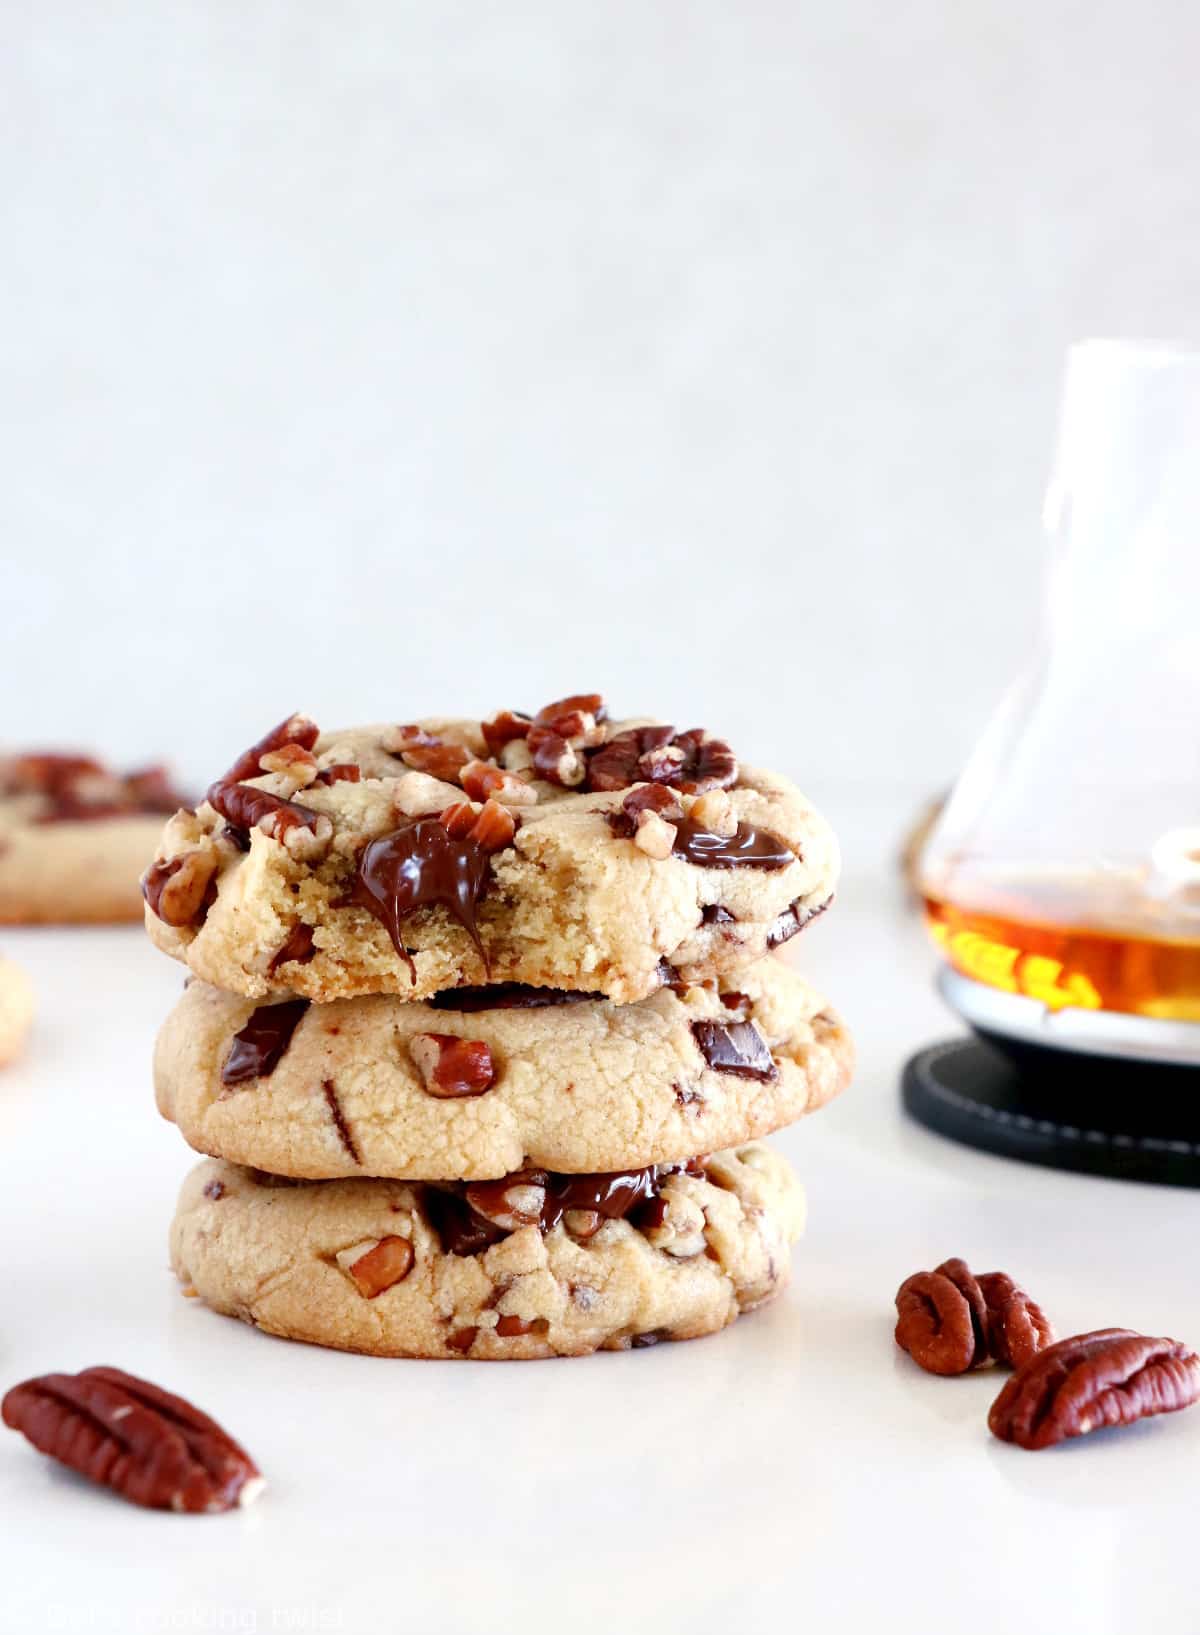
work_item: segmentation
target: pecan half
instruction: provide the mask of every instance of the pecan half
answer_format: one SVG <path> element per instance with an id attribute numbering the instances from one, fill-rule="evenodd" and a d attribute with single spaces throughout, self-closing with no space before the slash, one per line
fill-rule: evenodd
<path id="1" fill-rule="evenodd" d="M 900 1286 L 895 1301 L 898 1317 L 895 1332 L 896 1343 L 928 1372 L 946 1376 L 959 1375 L 987 1361 L 986 1308 L 976 1285 L 972 1291 L 961 1274 L 966 1265 L 960 1261 L 949 1261 L 935 1271 L 915 1273 Z M 946 1267 L 952 1267 L 958 1276 L 947 1275 Z"/>
<path id="2" fill-rule="evenodd" d="M 212 1513 L 246 1505 L 258 1496 L 265 1484 L 254 1461 L 218 1424 L 183 1399 L 113 1367 L 94 1367 L 75 1375 L 51 1374 L 28 1380 L 8 1391 L 1 1408 L 4 1424 L 23 1433 L 38 1450 L 137 1505 L 189 1513 Z"/>
<path id="3" fill-rule="evenodd" d="M 241 754 L 219 782 L 226 783 L 238 783 L 262 773 L 262 758 L 288 744 L 294 744 L 311 751 L 319 735 L 319 729 L 311 719 L 301 714 L 293 714 L 268 731 L 262 738 Z"/>
<path id="4" fill-rule="evenodd" d="M 484 1041 L 465 1039 L 455 1035 L 428 1032 L 413 1035 L 409 1041 L 409 1054 L 421 1077 L 428 1094 L 445 1099 L 479 1096 L 492 1088 L 498 1077 L 489 1046 Z"/>
<path id="5" fill-rule="evenodd" d="M 617 735 L 591 756 L 588 766 L 588 786 L 594 790 L 615 790 L 639 781 L 667 784 L 689 794 L 733 786 L 738 778 L 738 763 L 728 744 L 697 729 L 676 735 L 673 727 L 664 725 L 630 729 Z"/>
<path id="6" fill-rule="evenodd" d="M 1040 1307 L 1004 1273 L 988 1273 L 976 1278 L 962 1258 L 950 1258 L 931 1272 L 916 1273 L 902 1284 L 896 1295 L 897 1320 L 895 1340 L 924 1370 L 943 1375 L 958 1375 L 993 1361 L 1017 1366 L 1050 1343 L 1054 1332 Z"/>
<path id="7" fill-rule="evenodd" d="M 988 1424 L 994 1436 L 1029 1450 L 1039 1450 L 1098 1429 L 1133 1423 L 1140 1419 L 1189 1407 L 1200 1398 L 1200 1358 L 1189 1347 L 1169 1338 L 1150 1338 L 1125 1329 L 1111 1328 L 1064 1339 L 1036 1355 L 1009 1378 L 990 1410 Z"/>
<path id="8" fill-rule="evenodd" d="M 994 1272 L 980 1275 L 978 1282 L 987 1310 L 989 1352 L 998 1363 L 1019 1368 L 1054 1342 L 1055 1336 L 1053 1327 L 1038 1304 L 1005 1273 Z"/>
<path id="9" fill-rule="evenodd" d="M 328 850 L 332 835 L 332 823 L 328 816 L 260 789 L 243 784 L 220 781 L 209 788 L 206 799 L 234 830 L 246 832 L 255 827 L 282 844 L 296 856 L 314 860 Z"/>

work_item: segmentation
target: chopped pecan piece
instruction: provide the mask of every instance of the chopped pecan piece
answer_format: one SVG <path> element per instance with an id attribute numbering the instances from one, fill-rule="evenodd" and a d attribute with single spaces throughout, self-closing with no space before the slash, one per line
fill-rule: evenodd
<path id="1" fill-rule="evenodd" d="M 502 711 L 489 720 L 481 722 L 481 731 L 490 754 L 496 756 L 508 743 L 525 738 L 531 725 L 531 718 L 518 712 Z"/>
<path id="2" fill-rule="evenodd" d="M 1013 1374 L 991 1407 L 987 1424 L 994 1435 L 1028 1450 L 1039 1450 L 1098 1429 L 1134 1423 L 1140 1419 L 1189 1407 L 1200 1398 L 1200 1358 L 1189 1347 L 1169 1338 L 1150 1338 L 1125 1329 L 1111 1328 L 1065 1339 L 1039 1352 Z"/>
<path id="3" fill-rule="evenodd" d="M 432 744 L 407 747 L 398 752 L 404 763 L 411 768 L 446 782 L 457 782 L 464 767 L 473 759 L 467 750 L 458 745 L 435 740 Z"/>
<path id="4" fill-rule="evenodd" d="M 594 694 L 571 695 L 542 707 L 534 718 L 536 725 L 551 727 L 565 737 L 573 737 L 580 728 L 571 729 L 577 719 L 583 717 L 590 718 L 591 723 L 598 723 L 606 718 L 607 712 L 602 695 Z"/>
<path id="5" fill-rule="evenodd" d="M 551 727 L 534 725 L 530 729 L 525 741 L 532 758 L 533 769 L 539 777 L 558 786 L 572 788 L 582 784 L 587 773 L 587 766 L 584 758 L 564 736 Z"/>
<path id="6" fill-rule="evenodd" d="M 489 799 L 482 807 L 468 836 L 486 852 L 491 853 L 502 850 L 510 845 L 516 832 L 516 823 L 512 814 L 494 800 Z"/>
<path id="7" fill-rule="evenodd" d="M 387 1236 L 381 1239 L 352 1245 L 338 1252 L 335 1258 L 365 1298 L 374 1299 L 405 1279 L 411 1270 L 415 1259 L 412 1243 L 405 1237 Z"/>
<path id="8" fill-rule="evenodd" d="M 260 764 L 262 772 L 282 775 L 296 788 L 305 787 L 317 779 L 316 759 L 309 750 L 296 743 L 289 743 L 261 755 Z"/>
<path id="9" fill-rule="evenodd" d="M 461 770 L 460 781 L 465 792 L 472 800 L 483 801 L 493 797 L 512 804 L 534 804 L 537 800 L 537 791 L 530 785 L 501 768 L 492 765 L 486 762 L 470 761 Z"/>
<path id="10" fill-rule="evenodd" d="M 476 1183 L 466 1186 L 465 1198 L 470 1209 L 485 1221 L 505 1232 L 515 1232 L 523 1227 L 540 1225 L 546 1201 L 546 1176 L 544 1172 L 532 1170 L 515 1173 L 499 1181 Z"/>
<path id="11" fill-rule="evenodd" d="M 190 926 L 201 922 L 212 900 L 210 892 L 218 861 L 212 853 L 197 850 L 185 853 L 169 862 L 152 864 L 143 877 L 142 884 L 143 895 L 152 912 L 165 924 L 175 927 Z"/>
<path id="12" fill-rule="evenodd" d="M 429 1094 L 443 1099 L 479 1096 L 492 1088 L 498 1077 L 489 1046 L 486 1042 L 440 1033 L 417 1033 L 409 1039 L 409 1053 Z"/>
<path id="13" fill-rule="evenodd" d="M 326 786 L 343 781 L 357 783 L 361 781 L 361 767 L 355 762 L 340 762 L 331 764 L 317 773 L 315 781 Z"/>
<path id="14" fill-rule="evenodd" d="M 4 1424 L 23 1433 L 38 1450 L 140 1506 L 190 1513 L 215 1513 L 251 1503 L 265 1485 L 255 1462 L 217 1423 L 185 1401 L 144 1380 L 110 1367 L 93 1367 L 76 1374 L 50 1374 L 28 1380 L 8 1391 L 1 1404 Z"/>
<path id="15" fill-rule="evenodd" d="M 677 828 L 650 810 L 643 810 L 637 816 L 634 837 L 634 844 L 646 855 L 655 860 L 665 860 L 671 856 L 677 833 Z"/>
<path id="16" fill-rule="evenodd" d="M 500 1316 L 497 1322 L 495 1332 L 498 1337 L 516 1337 L 534 1333 L 545 1333 L 549 1326 L 547 1319 L 525 1319 L 510 1314 Z"/>
<path id="17" fill-rule="evenodd" d="M 624 813 L 636 820 L 641 813 L 648 811 L 653 812 L 668 823 L 677 823 L 684 818 L 683 808 L 677 796 L 664 785 L 653 783 L 643 783 L 632 789 L 624 797 L 621 808 Z"/>

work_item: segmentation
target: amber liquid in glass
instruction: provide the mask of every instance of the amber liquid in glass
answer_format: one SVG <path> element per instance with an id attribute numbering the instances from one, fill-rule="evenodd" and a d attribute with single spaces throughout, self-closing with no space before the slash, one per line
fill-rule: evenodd
<path id="1" fill-rule="evenodd" d="M 1054 1012 L 1068 1007 L 1121 1012 L 1162 1019 L 1200 1021 L 1200 907 L 1184 915 L 1142 895 L 1133 881 L 1107 876 L 1094 880 L 1006 882 L 972 890 L 955 880 L 953 896 L 925 896 L 926 927 L 949 963 L 963 975 L 997 989 L 1034 998 Z"/>

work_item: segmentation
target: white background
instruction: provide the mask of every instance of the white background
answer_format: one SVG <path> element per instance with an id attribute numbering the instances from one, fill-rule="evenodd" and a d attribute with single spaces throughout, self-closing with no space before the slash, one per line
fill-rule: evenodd
<path id="1" fill-rule="evenodd" d="M 1195 72 L 1200 16 L 1191 0 L 846 0 L 838 4 L 546 0 L 505 5 L 153 3 L 44 0 L 8 11 L 0 73 L 5 365 L 0 381 L 4 740 L 78 740 L 130 760 L 166 753 L 198 784 L 266 724 L 295 707 L 332 722 L 519 705 L 598 685 L 620 706 L 726 731 L 746 756 L 788 770 L 833 813 L 874 790 L 872 844 L 902 823 L 909 804 L 952 775 L 1032 636 L 1038 599 L 1040 516 L 1064 346 L 1090 332 L 1196 336 L 1200 283 Z"/>

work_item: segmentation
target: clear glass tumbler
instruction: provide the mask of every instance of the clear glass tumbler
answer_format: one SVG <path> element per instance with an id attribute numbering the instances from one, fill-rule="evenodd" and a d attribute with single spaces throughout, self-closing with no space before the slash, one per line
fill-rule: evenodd
<path id="1" fill-rule="evenodd" d="M 969 1019 L 1001 1034 L 1107 1053 L 1200 1062 L 1200 355 L 1157 345 L 1089 340 L 1069 353 L 1056 463 L 1044 514 L 1051 547 L 1044 622 L 1036 654 L 979 743 L 925 851 L 922 874 L 927 924 L 948 965 L 944 992 Z"/>

